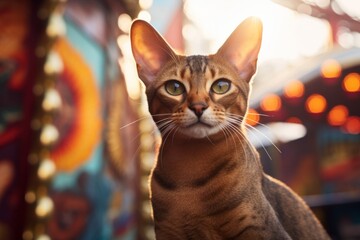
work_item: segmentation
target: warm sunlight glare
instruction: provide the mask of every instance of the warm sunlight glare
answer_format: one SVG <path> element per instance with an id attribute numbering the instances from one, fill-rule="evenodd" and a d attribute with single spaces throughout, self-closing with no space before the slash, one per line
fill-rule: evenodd
<path id="1" fill-rule="evenodd" d="M 228 0 L 223 2 L 211 0 L 185 0 L 184 5 L 184 12 L 189 21 L 188 26 L 184 29 L 185 41 L 191 41 L 192 45 L 186 49 L 187 54 L 206 54 L 210 52 L 214 53 L 221 45 L 238 24 L 247 17 L 252 16 L 258 17 L 262 20 L 264 27 L 262 47 L 259 58 L 259 62 L 276 59 L 292 60 L 301 57 L 306 57 L 315 55 L 325 50 L 328 46 L 330 35 L 329 26 L 325 21 L 297 13 L 287 8 L 268 0 Z"/>

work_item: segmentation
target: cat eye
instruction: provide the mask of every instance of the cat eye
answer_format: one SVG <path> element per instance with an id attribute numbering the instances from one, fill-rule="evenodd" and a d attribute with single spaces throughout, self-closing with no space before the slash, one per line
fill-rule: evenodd
<path id="1" fill-rule="evenodd" d="M 183 84 L 180 82 L 176 80 L 170 80 L 165 83 L 165 89 L 170 95 L 177 96 L 183 94 L 185 92 L 185 88 Z"/>
<path id="2" fill-rule="evenodd" d="M 225 79 L 222 78 L 214 82 L 211 87 L 211 91 L 217 94 L 224 94 L 229 91 L 231 84 L 229 80 Z"/>

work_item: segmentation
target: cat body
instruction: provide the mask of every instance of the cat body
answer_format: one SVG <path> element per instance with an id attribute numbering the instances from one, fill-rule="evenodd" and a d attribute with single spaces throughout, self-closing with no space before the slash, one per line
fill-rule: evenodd
<path id="1" fill-rule="evenodd" d="M 159 34 L 146 22 L 138 20 L 133 23 L 131 31 L 132 50 L 137 64 L 139 76 L 145 84 L 149 110 L 162 136 L 162 141 L 155 166 L 151 174 L 150 187 L 150 196 L 153 210 L 156 238 L 160 240 L 179 239 L 329 239 L 321 225 L 301 199 L 282 183 L 264 174 L 256 151 L 247 139 L 244 120 L 247 112 L 250 89 L 250 81 L 256 69 L 257 56 L 260 48 L 262 28 L 261 22 L 254 18 L 249 18 L 239 25 L 216 54 L 205 56 L 178 56 Z"/>

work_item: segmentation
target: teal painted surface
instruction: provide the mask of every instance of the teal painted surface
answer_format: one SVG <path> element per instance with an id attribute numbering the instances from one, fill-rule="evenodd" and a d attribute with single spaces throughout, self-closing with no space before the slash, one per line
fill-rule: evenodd
<path id="1" fill-rule="evenodd" d="M 66 27 L 66 36 L 72 45 L 83 57 L 85 61 L 90 67 L 94 74 L 95 78 L 100 89 L 103 89 L 104 85 L 105 75 L 105 64 L 106 60 L 104 52 L 100 45 L 99 45 L 90 38 L 83 32 L 70 20 L 65 17 Z"/>

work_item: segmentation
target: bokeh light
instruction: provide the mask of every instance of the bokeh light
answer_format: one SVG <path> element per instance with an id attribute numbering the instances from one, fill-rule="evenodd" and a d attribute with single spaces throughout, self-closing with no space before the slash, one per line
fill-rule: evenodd
<path id="1" fill-rule="evenodd" d="M 345 121 L 344 127 L 343 125 L 345 131 L 351 134 L 359 134 L 360 132 L 360 117 L 356 116 L 350 116 L 352 117 L 348 117 L 346 123 Z"/>
<path id="2" fill-rule="evenodd" d="M 256 126 L 258 123 L 260 119 L 260 115 L 259 114 L 255 109 L 249 109 L 247 114 L 246 117 L 246 123 L 252 126 Z"/>
<path id="3" fill-rule="evenodd" d="M 301 81 L 297 80 L 294 80 L 289 83 L 289 84 L 285 86 L 284 91 L 285 96 L 289 98 L 299 98 L 303 96 L 304 92 L 304 85 Z"/>
<path id="4" fill-rule="evenodd" d="M 341 75 L 342 71 L 342 68 L 339 62 L 334 59 L 329 59 L 325 61 L 324 61 L 321 67 L 321 74 L 323 78 L 328 79 L 337 78 Z"/>
<path id="5" fill-rule="evenodd" d="M 53 201 L 49 198 L 51 197 L 42 197 L 39 201 L 37 205 L 35 210 L 36 214 L 40 217 L 44 217 L 50 214 L 53 209 L 54 206 Z"/>
<path id="6" fill-rule="evenodd" d="M 360 90 L 360 74 L 356 73 L 350 73 L 344 78 L 342 86 L 345 91 L 352 93 L 359 92 Z"/>
<path id="7" fill-rule="evenodd" d="M 261 108 L 265 111 L 276 111 L 280 110 L 281 106 L 281 100 L 279 96 L 275 94 L 268 94 L 261 102 Z"/>
<path id="8" fill-rule="evenodd" d="M 328 116 L 327 118 L 330 125 L 337 126 L 343 125 L 345 123 L 349 113 L 348 108 L 343 105 L 338 105 L 334 107 L 333 107 L 328 114 Z"/>
<path id="9" fill-rule="evenodd" d="M 296 123 L 300 124 L 303 122 L 297 117 L 289 117 L 286 121 L 286 122 L 291 123 Z"/>
<path id="10" fill-rule="evenodd" d="M 131 17 L 128 14 L 125 13 L 121 14 L 118 18 L 118 25 L 119 29 L 125 33 L 129 33 L 130 28 L 132 21 Z"/>
<path id="11" fill-rule="evenodd" d="M 309 96 L 307 100 L 306 101 L 306 110 L 310 113 L 317 114 L 321 113 L 326 109 L 327 103 L 326 99 L 321 95 L 319 94 L 314 94 L 310 96 Z"/>

